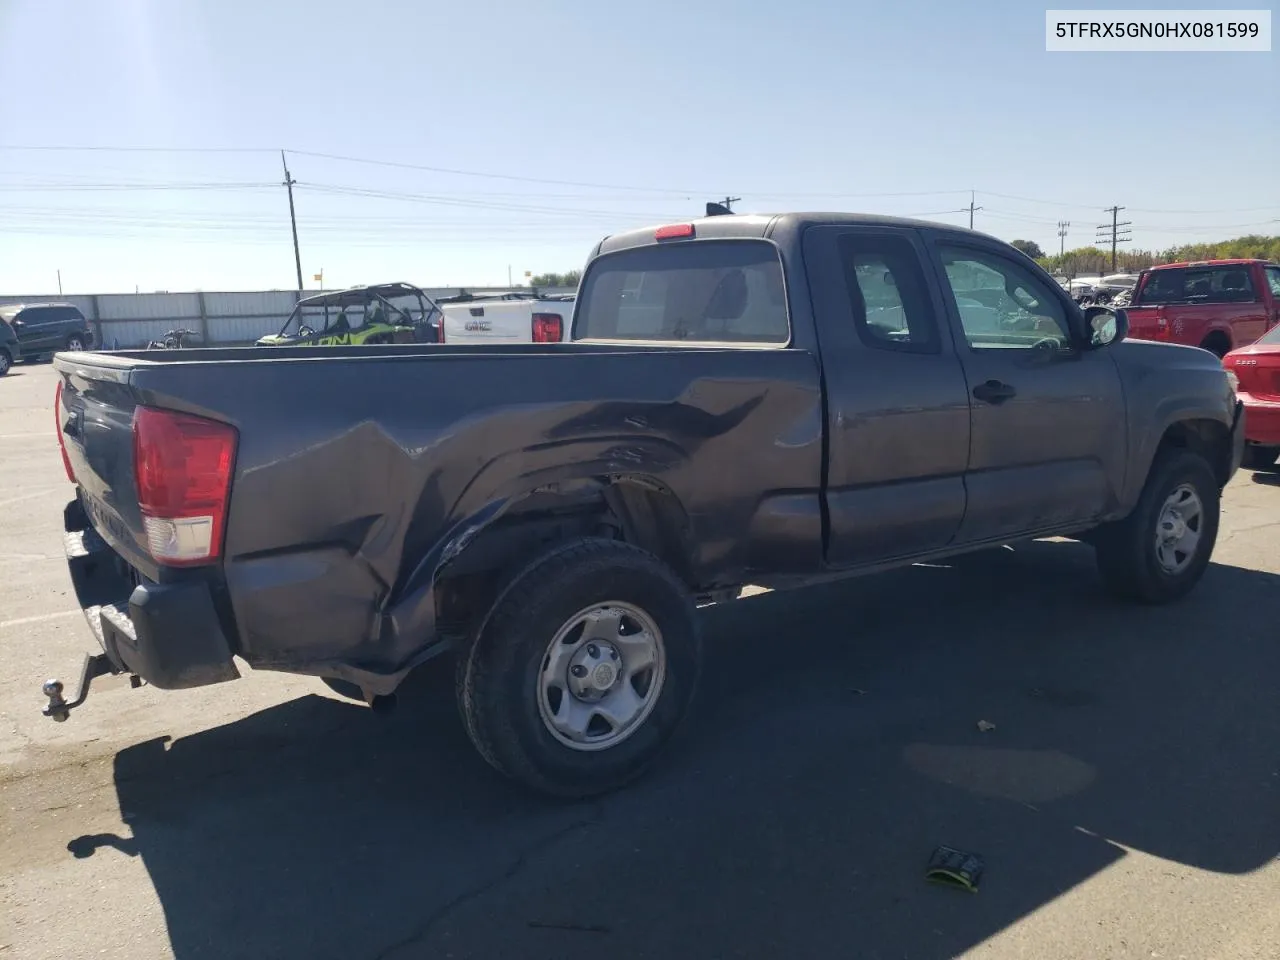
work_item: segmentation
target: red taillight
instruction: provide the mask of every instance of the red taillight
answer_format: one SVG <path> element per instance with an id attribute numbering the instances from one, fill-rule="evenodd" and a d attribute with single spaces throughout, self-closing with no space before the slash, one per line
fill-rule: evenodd
<path id="1" fill-rule="evenodd" d="M 560 315 L 552 313 L 533 313 L 532 318 L 532 341 L 536 343 L 556 343 L 561 342 L 563 335 L 563 322 Z"/>
<path id="2" fill-rule="evenodd" d="M 135 482 L 150 554 L 158 561 L 172 565 L 189 565 L 209 562 L 220 557 L 238 432 L 230 425 L 200 417 L 141 406 L 135 409 L 133 424 Z"/>
<path id="3" fill-rule="evenodd" d="M 74 484 L 76 480 L 66 449 L 63 431 L 62 410 L 61 400 L 62 396 L 62 381 L 58 380 L 55 392 L 55 429 L 63 464 L 68 480 Z"/>
<path id="4" fill-rule="evenodd" d="M 655 232 L 654 236 L 657 241 L 684 238 L 689 238 L 694 236 L 694 226 L 690 223 L 676 224 L 659 227 Z"/>
<path id="5" fill-rule="evenodd" d="M 446 343 L 445 318 L 442 312 L 441 314 L 437 331 L 437 343 Z"/>

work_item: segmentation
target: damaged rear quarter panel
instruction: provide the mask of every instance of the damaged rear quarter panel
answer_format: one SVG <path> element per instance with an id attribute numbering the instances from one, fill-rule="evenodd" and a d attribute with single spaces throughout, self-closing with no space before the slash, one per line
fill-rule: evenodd
<path id="1" fill-rule="evenodd" d="M 740 573 L 762 546 L 749 543 L 756 515 L 774 498 L 817 500 L 822 458 L 822 404 L 816 361 L 801 350 L 571 348 L 556 352 L 476 352 L 156 366 L 140 373 L 154 402 L 228 419 L 241 431 L 225 547 L 225 575 L 242 655 L 254 667 L 343 676 L 381 692 L 389 690 L 434 644 L 434 579 L 439 568 L 464 542 L 532 489 L 565 480 L 622 475 L 654 479 L 680 499 L 693 531 L 691 568 L 707 579 Z M 803 544 L 818 559 L 822 543 Z"/>

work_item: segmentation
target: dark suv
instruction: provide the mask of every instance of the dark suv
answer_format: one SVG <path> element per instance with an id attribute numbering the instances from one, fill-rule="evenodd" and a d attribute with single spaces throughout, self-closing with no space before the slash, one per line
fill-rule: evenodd
<path id="1" fill-rule="evenodd" d="M 13 363 L 22 358 L 22 351 L 16 336 L 11 327 L 4 321 L 0 319 L 0 376 L 7 374 Z"/>
<path id="2" fill-rule="evenodd" d="M 75 305 L 65 303 L 14 304 L 0 307 L 0 316 L 14 332 L 20 345 L 22 355 L 29 363 L 62 350 L 74 351 L 87 349 L 93 345 L 93 336 L 87 319 Z"/>

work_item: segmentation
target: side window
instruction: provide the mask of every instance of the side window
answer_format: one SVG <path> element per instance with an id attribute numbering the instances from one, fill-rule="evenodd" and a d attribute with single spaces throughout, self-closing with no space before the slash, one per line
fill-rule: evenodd
<path id="1" fill-rule="evenodd" d="M 909 241 L 896 237 L 859 236 L 850 234 L 839 239 L 839 250 L 855 328 L 863 343 L 870 348 L 917 353 L 938 353 L 940 349 L 939 329 L 917 254 Z"/>
<path id="2" fill-rule="evenodd" d="M 1268 285 L 1273 298 L 1280 300 L 1280 267 L 1268 266 L 1264 269 Z"/>
<path id="3" fill-rule="evenodd" d="M 974 350 L 1024 348 L 1056 339 L 1061 347 L 1072 343 L 1071 330 L 1064 305 L 1046 283 L 1017 263 L 995 253 L 964 246 L 941 244 L 939 251 L 968 345 Z"/>
<path id="4" fill-rule="evenodd" d="M 50 320 L 49 311 L 42 309 L 31 309 L 21 312 L 18 316 L 28 328 L 46 325 Z"/>
<path id="5" fill-rule="evenodd" d="M 1247 267 L 1215 268 L 1209 282 L 1210 294 L 1208 302 L 1230 303 L 1235 302 L 1253 302 L 1257 299 Z"/>

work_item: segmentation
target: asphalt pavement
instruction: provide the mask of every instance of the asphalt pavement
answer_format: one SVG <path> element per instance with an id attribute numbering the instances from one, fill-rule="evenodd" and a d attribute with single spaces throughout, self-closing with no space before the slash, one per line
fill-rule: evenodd
<path id="1" fill-rule="evenodd" d="M 683 734 L 644 781 L 596 803 L 562 805 L 531 796 L 494 775 L 472 751 L 457 719 L 445 668 L 416 676 L 389 718 L 333 696 L 318 681 L 262 672 L 217 687 L 170 693 L 111 681 L 61 725 L 41 717 L 40 682 L 56 674 L 71 684 L 91 637 L 73 601 L 61 548 L 61 509 L 70 496 L 52 430 L 53 369 L 19 365 L 0 382 L 0 960 L 524 958 L 698 960 L 718 958 L 945 958 L 1273 960 L 1280 956 L 1280 544 L 1280 473 L 1240 472 L 1227 490 L 1215 561 L 1191 598 L 1163 609 L 1122 606 L 1103 595 L 1088 547 L 1045 541 L 790 594 L 765 594 L 703 612 L 708 654 L 704 686 Z M 927 857 L 941 843 L 983 855 L 987 866 L 977 894 L 924 882 Z"/>

